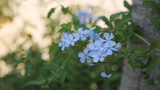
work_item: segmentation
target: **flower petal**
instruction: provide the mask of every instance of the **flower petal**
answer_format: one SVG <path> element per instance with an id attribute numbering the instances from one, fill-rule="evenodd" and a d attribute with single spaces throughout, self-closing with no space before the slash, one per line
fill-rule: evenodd
<path id="1" fill-rule="evenodd" d="M 110 33 L 109 41 L 110 40 L 114 38 L 114 37 L 113 33 Z"/>
<path id="2" fill-rule="evenodd" d="M 109 40 L 109 33 L 104 33 L 104 36 L 106 40 Z"/>
<path id="3" fill-rule="evenodd" d="M 87 30 L 85 30 L 81 33 L 84 34 L 87 38 L 88 36 L 89 31 Z"/>
<path id="4" fill-rule="evenodd" d="M 87 54 L 89 50 L 87 49 L 89 48 L 86 48 L 82 51 L 86 54 Z"/>
<path id="5" fill-rule="evenodd" d="M 94 39 L 94 37 L 95 33 L 92 31 L 91 30 L 90 35 L 89 37 L 93 39 Z"/>
<path id="6" fill-rule="evenodd" d="M 81 35 L 81 40 L 84 41 L 86 40 L 86 37 L 83 35 Z"/>
<path id="7" fill-rule="evenodd" d="M 107 75 L 105 74 L 107 73 L 103 72 L 102 71 L 101 76 L 105 78 L 110 78 L 112 74 Z"/>
<path id="8" fill-rule="evenodd" d="M 100 42 L 104 42 L 107 41 L 101 38 L 99 38 Z"/>
<path id="9" fill-rule="evenodd" d="M 93 58 L 93 62 L 97 63 L 99 60 L 99 58 Z"/>
<path id="10" fill-rule="evenodd" d="M 91 62 L 91 58 L 87 57 L 87 63 L 90 63 Z"/>
<path id="11" fill-rule="evenodd" d="M 60 47 L 64 44 L 62 43 L 63 42 L 59 43 L 59 47 Z"/>
<path id="12" fill-rule="evenodd" d="M 69 39 L 72 40 L 73 40 L 73 35 L 71 34 L 69 34 Z"/>
<path id="13" fill-rule="evenodd" d="M 78 57 L 81 57 L 79 58 L 84 57 L 85 57 L 85 56 L 81 51 L 78 55 Z"/>
<path id="14" fill-rule="evenodd" d="M 74 35 L 72 35 L 76 38 L 73 40 L 78 41 L 80 38 L 79 33 L 74 33 Z"/>
<path id="15" fill-rule="evenodd" d="M 78 32 L 81 33 L 82 33 L 83 29 L 84 28 L 78 28 Z"/>
<path id="16" fill-rule="evenodd" d="M 96 51 L 93 51 L 88 54 L 88 55 L 92 57 L 98 57 L 98 55 Z"/>
<path id="17" fill-rule="evenodd" d="M 105 42 L 107 43 L 104 43 L 104 47 L 109 47 L 110 46 L 109 42 Z"/>
<path id="18" fill-rule="evenodd" d="M 95 46 L 93 42 L 91 42 L 88 46 L 89 50 L 94 50 L 95 48 Z"/>
<path id="19" fill-rule="evenodd" d="M 80 58 L 80 62 L 83 63 L 85 62 L 85 57 L 81 57 L 83 58 Z"/>
<path id="20" fill-rule="evenodd" d="M 92 27 L 90 27 L 89 30 L 92 31 L 95 29 Z"/>
<path id="21" fill-rule="evenodd" d="M 108 55 L 112 55 L 113 53 L 111 49 L 108 49 L 107 52 Z"/>
<path id="22" fill-rule="evenodd" d="M 65 48 L 64 44 L 61 49 L 63 52 Z"/>
<path id="23" fill-rule="evenodd" d="M 99 46 L 103 43 L 99 41 L 101 40 L 95 40 L 95 45 L 97 46 Z"/>
<path id="24" fill-rule="evenodd" d="M 108 56 L 107 52 L 106 52 L 102 54 L 102 57 L 107 57 Z"/>
<path id="25" fill-rule="evenodd" d="M 75 44 L 74 40 L 73 42 L 72 40 L 71 45 L 74 46 Z"/>
<path id="26" fill-rule="evenodd" d="M 103 62 L 105 58 L 100 58 L 100 61 Z"/>
<path id="27" fill-rule="evenodd" d="M 109 47 L 112 47 L 116 45 L 117 44 L 113 41 L 108 41 L 109 45 Z"/>

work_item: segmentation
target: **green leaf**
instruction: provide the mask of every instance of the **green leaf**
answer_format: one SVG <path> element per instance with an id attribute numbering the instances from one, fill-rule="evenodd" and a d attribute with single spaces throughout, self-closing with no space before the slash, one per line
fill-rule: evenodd
<path id="1" fill-rule="evenodd" d="M 115 26 L 117 28 L 121 27 L 123 25 L 128 22 L 132 19 L 134 18 L 126 17 L 128 18 L 126 18 L 116 21 Z"/>
<path id="2" fill-rule="evenodd" d="M 109 21 L 105 16 L 101 16 L 100 19 L 102 19 L 105 23 L 106 25 L 110 26 L 110 22 Z"/>
<path id="3" fill-rule="evenodd" d="M 145 73 L 147 72 L 142 72 L 142 75 L 144 80 L 149 78 L 149 74 Z"/>
<path id="4" fill-rule="evenodd" d="M 49 18 L 50 17 L 53 12 L 54 14 L 54 12 L 56 8 L 52 8 L 48 13 L 47 18 Z"/>
<path id="5" fill-rule="evenodd" d="M 21 87 L 24 87 L 30 85 L 42 85 L 37 81 L 30 81 L 26 83 Z"/>
<path id="6" fill-rule="evenodd" d="M 130 57 L 129 61 L 127 63 L 131 65 L 129 66 L 131 66 L 133 70 L 135 70 L 134 65 L 134 57 L 132 57 L 134 56 Z"/>
<path id="7" fill-rule="evenodd" d="M 68 25 L 64 23 L 60 25 L 62 26 L 61 27 L 64 29 L 68 29 Z"/>
<path id="8" fill-rule="evenodd" d="M 58 32 L 62 33 L 63 32 L 68 31 L 65 29 L 61 28 Z"/>
<path id="9" fill-rule="evenodd" d="M 131 5 L 129 5 L 127 1 L 124 1 L 124 5 L 130 12 L 131 10 Z"/>
<path id="10" fill-rule="evenodd" d="M 68 6 L 67 8 L 64 8 L 62 5 L 62 12 L 65 14 L 67 14 L 68 10 Z"/>
<path id="11" fill-rule="evenodd" d="M 146 64 L 148 67 L 152 59 L 151 54 L 148 58 L 148 60 Z"/>
<path id="12" fill-rule="evenodd" d="M 146 54 L 145 56 L 144 54 L 144 59 L 148 58 L 153 52 L 152 51 L 148 51 Z"/>
<path id="13" fill-rule="evenodd" d="M 44 69 L 55 70 L 61 67 L 60 66 L 58 63 L 54 63 L 50 64 L 52 63 L 44 65 L 43 69 L 44 67 Z"/>
<path id="14" fill-rule="evenodd" d="M 65 23 L 61 24 L 61 26 L 62 28 L 57 32 L 64 32 L 70 30 L 72 26 L 70 25 L 72 24 L 66 24 Z"/>
<path id="15" fill-rule="evenodd" d="M 61 83 L 63 83 L 66 77 L 67 73 L 65 70 L 60 70 L 59 74 L 60 74 Z"/>
<path id="16" fill-rule="evenodd" d="M 80 23 L 80 22 L 77 16 L 75 15 L 72 16 L 73 24 L 76 25 Z"/>
<path id="17" fill-rule="evenodd" d="M 157 39 L 153 37 L 151 37 L 152 42 L 158 41 L 157 40 Z"/>
<path id="18" fill-rule="evenodd" d="M 112 22 L 118 17 L 120 13 L 117 13 L 110 16 L 110 22 Z"/>
<path id="19" fill-rule="evenodd" d="M 136 44 L 141 44 L 143 42 L 135 40 L 131 40 L 131 43 Z"/>
<path id="20" fill-rule="evenodd" d="M 49 86 L 41 86 L 41 88 L 44 88 L 49 89 Z"/>
<path id="21" fill-rule="evenodd" d="M 94 28 L 95 33 L 99 33 L 101 31 L 101 27 L 100 26 L 96 26 L 95 30 Z"/>
<path id="22" fill-rule="evenodd" d="M 148 6 L 152 7 L 156 5 L 157 5 L 155 1 L 145 1 L 145 3 L 144 1 L 142 5 L 144 6 Z"/>
<path id="23" fill-rule="evenodd" d="M 138 67 L 142 69 L 145 68 L 146 68 L 146 67 L 145 63 L 139 60 L 135 60 L 135 64 L 137 67 L 138 69 Z"/>
<path id="24" fill-rule="evenodd" d="M 160 21 L 158 19 L 154 18 L 150 18 L 150 19 L 152 23 L 159 32 L 160 30 Z"/>
<path id="25" fill-rule="evenodd" d="M 152 8 L 152 11 L 159 12 L 160 12 L 160 5 L 154 1 L 146 1 L 141 5 L 146 6 L 148 6 Z"/>
<path id="26" fill-rule="evenodd" d="M 150 47 L 150 49 L 154 50 L 155 49 L 160 45 L 160 40 L 156 40 L 158 41 L 153 42 Z"/>
<path id="27" fill-rule="evenodd" d="M 141 28 L 141 27 L 134 24 L 132 25 L 134 25 L 133 32 L 141 36 L 145 35 L 144 34 L 143 28 Z"/>
<path id="28" fill-rule="evenodd" d="M 50 72 L 54 75 L 56 73 L 53 71 Z"/>
<path id="29" fill-rule="evenodd" d="M 151 85 L 154 85 L 154 80 L 153 79 L 149 79 L 144 82 Z"/>
<path id="30" fill-rule="evenodd" d="M 146 71 L 148 75 L 152 70 L 153 70 L 156 65 L 160 63 L 160 56 L 157 56 L 153 58 L 150 62 L 148 66 Z"/>

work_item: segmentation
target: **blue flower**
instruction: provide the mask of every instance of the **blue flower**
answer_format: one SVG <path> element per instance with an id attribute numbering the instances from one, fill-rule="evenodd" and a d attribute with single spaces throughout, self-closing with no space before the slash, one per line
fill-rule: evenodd
<path id="1" fill-rule="evenodd" d="M 61 41 L 63 42 L 59 43 L 59 47 L 62 47 L 61 50 L 64 51 L 65 47 L 69 47 L 70 43 L 71 43 L 70 40 L 63 37 L 61 37 Z"/>
<path id="2" fill-rule="evenodd" d="M 105 58 L 103 58 L 107 56 L 107 53 L 103 53 L 100 51 L 93 51 L 89 53 L 89 56 L 93 57 L 93 62 L 97 62 L 96 63 L 99 61 L 103 62 Z"/>
<path id="3" fill-rule="evenodd" d="M 95 46 L 97 46 L 99 51 L 105 52 L 106 50 L 104 46 L 104 43 L 99 40 L 95 40 Z"/>
<path id="4" fill-rule="evenodd" d="M 84 35 L 88 32 L 84 31 L 83 32 L 83 28 L 78 28 L 78 33 L 75 33 L 74 36 L 79 40 L 80 38 L 83 42 L 84 41 L 86 40 L 86 36 Z"/>
<path id="5" fill-rule="evenodd" d="M 91 59 L 88 54 L 89 50 L 87 48 L 82 51 L 85 53 L 80 52 L 78 55 L 79 58 L 80 56 L 80 62 L 83 63 L 85 62 L 85 59 L 87 59 L 87 63 L 90 63 L 91 61 Z"/>
<path id="6" fill-rule="evenodd" d="M 95 50 L 96 50 L 96 47 L 94 42 L 92 42 L 88 44 L 88 48 L 90 51 Z"/>
<path id="7" fill-rule="evenodd" d="M 99 20 L 99 17 L 95 17 L 92 13 L 89 13 L 85 11 L 79 11 L 75 13 L 77 14 L 75 15 L 79 18 L 80 22 L 80 24 L 86 25 L 84 24 L 86 24 L 86 20 L 91 20 L 92 19 Z"/>
<path id="8" fill-rule="evenodd" d="M 104 45 L 104 46 L 107 51 L 105 52 L 109 55 L 112 55 L 113 53 L 112 49 L 113 50 L 114 50 L 113 45 L 114 47 L 116 43 L 113 41 L 108 41 L 110 42 L 106 42 Z"/>
<path id="9" fill-rule="evenodd" d="M 103 73 L 102 71 L 101 76 L 105 78 L 110 78 L 112 74 L 106 75 L 105 70 L 102 64 Z"/>
<path id="10" fill-rule="evenodd" d="M 75 35 L 71 35 L 73 34 L 69 33 L 69 30 L 68 32 L 63 34 L 63 37 L 61 37 L 61 41 L 63 42 L 59 43 L 59 47 L 62 47 L 61 50 L 64 51 L 65 47 L 69 47 L 70 45 L 74 46 L 76 41 L 80 40 L 79 39 L 78 35 L 77 37 L 75 33 Z"/>
<path id="11" fill-rule="evenodd" d="M 113 49 L 114 51 L 118 51 L 118 50 L 121 46 L 118 42 Z"/>
<path id="12" fill-rule="evenodd" d="M 105 71 L 101 73 L 101 76 L 105 78 L 110 78 L 112 74 L 106 75 Z"/>
<path id="13" fill-rule="evenodd" d="M 87 18 L 91 19 L 92 17 L 93 16 L 89 14 L 85 11 L 78 11 L 76 14 L 76 15 L 79 19 L 80 20 L 80 24 L 84 24 L 85 26 L 86 22 L 86 19 L 89 19 Z"/>
<path id="14" fill-rule="evenodd" d="M 72 34 L 69 34 L 68 37 L 70 41 L 70 43 L 73 47 L 75 43 L 77 40 L 78 42 L 78 38 L 73 36 Z"/>
<path id="15" fill-rule="evenodd" d="M 100 36 L 97 32 L 94 36 L 94 40 L 99 40 Z"/>
<path id="16" fill-rule="evenodd" d="M 86 32 L 86 36 L 91 38 L 94 39 L 95 33 L 93 30 L 95 29 L 92 27 L 90 27 L 89 30 L 85 30 Z"/>
<path id="17" fill-rule="evenodd" d="M 108 34 L 110 33 L 104 33 L 104 35 L 105 39 L 100 38 L 100 41 L 103 42 L 107 42 L 114 38 L 114 37 L 113 33 Z"/>

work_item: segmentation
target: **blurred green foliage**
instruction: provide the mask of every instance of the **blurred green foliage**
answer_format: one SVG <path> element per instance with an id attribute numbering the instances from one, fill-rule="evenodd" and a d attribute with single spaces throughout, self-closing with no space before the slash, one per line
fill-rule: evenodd
<path id="1" fill-rule="evenodd" d="M 53 36 L 57 33 L 55 33 L 56 26 L 60 26 L 59 21 L 50 19 L 48 19 L 50 23 L 46 26 L 48 30 L 45 33 L 44 37 L 48 37 L 52 39 L 52 44 L 47 47 L 49 50 L 48 54 L 50 59 L 49 61 L 46 61 L 42 59 L 42 55 L 44 52 L 43 48 L 40 48 L 36 43 L 32 42 L 32 35 L 27 35 L 25 34 L 28 38 L 23 44 L 19 45 L 17 49 L 14 51 L 9 53 L 0 59 L 4 60 L 7 64 L 12 65 L 13 69 L 10 73 L 5 76 L 0 78 L 0 90 L 42 90 L 43 85 L 44 86 L 44 90 L 117 90 L 119 86 L 120 82 L 122 62 L 122 57 L 119 62 L 115 62 L 113 59 L 110 63 L 105 63 L 104 65 L 105 69 L 107 72 L 107 74 L 112 73 L 112 78 L 109 78 L 111 79 L 101 77 L 100 74 L 102 71 L 102 67 L 100 66 L 89 66 L 88 64 L 84 64 L 80 63 L 78 56 L 78 53 L 83 50 L 82 47 L 78 47 L 78 48 L 70 57 L 66 64 L 62 67 L 61 66 L 64 61 L 72 52 L 75 48 L 76 47 L 70 47 L 66 48 L 66 50 L 62 52 L 60 47 L 58 47 L 58 45 L 57 41 L 59 41 L 59 38 L 55 41 L 52 36 Z M 69 7 L 65 8 L 62 5 L 62 12 L 64 15 L 69 14 L 74 17 L 71 20 L 72 23 L 62 24 L 61 27 L 62 27 L 59 32 L 61 33 L 70 29 L 73 28 L 71 25 L 74 25 L 75 30 L 76 29 L 80 27 L 87 28 L 85 25 L 80 25 L 78 19 L 76 15 L 72 14 L 72 8 Z M 24 64 L 25 73 L 24 75 L 20 72 L 22 71 L 16 68 L 21 64 Z M 30 42 L 32 43 L 31 47 L 27 50 L 23 48 L 26 42 Z M 56 76 L 51 80 L 51 79 L 56 72 L 56 70 L 60 68 L 60 70 Z M 53 12 L 54 12 L 55 8 L 49 12 L 47 17 L 49 18 Z M 100 26 L 96 26 L 95 32 L 100 32 L 97 30 L 101 30 Z M 45 86 L 49 80 L 50 80 L 52 81 L 46 86 Z M 78 42 L 81 43 L 83 42 Z"/>
<path id="2" fill-rule="evenodd" d="M 135 23 L 130 22 L 133 18 L 130 17 L 131 7 L 125 0 L 124 5 L 130 12 L 121 12 L 111 15 L 109 19 L 104 16 L 101 16 L 100 19 L 103 20 L 108 27 L 106 28 L 102 28 L 96 25 L 97 20 L 92 20 L 86 21 L 87 25 L 81 25 L 79 18 L 75 14 L 75 10 L 74 12 L 75 7 L 64 7 L 60 5 L 62 11 L 59 15 L 55 20 L 51 19 L 52 15 L 57 8 L 50 9 L 46 18 L 49 22 L 46 26 L 47 30 L 44 35 L 44 38 L 48 37 L 53 41 L 49 46 L 45 48 L 50 51 L 46 53 L 49 55 L 49 61 L 43 60 L 42 55 L 47 52 L 44 52 L 44 48 L 42 48 L 38 45 L 32 41 L 32 35 L 23 34 L 28 37 L 25 42 L 18 47 L 15 51 L 9 53 L 5 56 L 0 59 L 4 60 L 7 64 L 12 65 L 13 69 L 10 73 L 0 79 L 0 90 L 118 90 L 122 69 L 123 62 L 124 58 L 128 58 L 128 61 L 134 72 L 137 68 L 142 69 L 147 68 L 146 71 L 142 72 L 143 77 L 146 81 L 145 82 L 149 84 L 154 84 L 154 80 L 149 77 L 149 74 L 160 61 L 159 56 L 151 58 L 152 51 L 160 52 L 157 48 L 160 44 L 160 40 L 155 40 L 157 39 L 152 38 L 154 42 L 150 43 L 143 38 L 143 28 L 139 27 L 137 24 L 141 21 L 147 17 L 147 16 L 140 20 Z M 78 53 L 83 51 L 82 50 L 86 47 L 90 40 L 83 41 L 78 41 L 74 48 L 73 46 L 67 47 L 63 52 L 58 45 L 60 38 L 63 33 L 68 31 L 73 32 L 77 32 L 77 29 L 80 28 L 87 29 L 89 25 L 90 26 L 94 27 L 96 33 L 101 33 L 101 38 L 104 32 L 112 32 L 115 36 L 113 41 L 120 43 L 122 48 L 121 47 L 119 51 L 119 55 L 115 55 L 115 51 L 112 56 L 109 56 L 104 60 L 108 62 L 99 62 L 95 65 L 91 66 L 85 63 L 83 64 L 79 62 Z M 150 47 L 146 50 L 140 47 L 130 50 L 130 44 L 133 45 L 133 44 L 140 45 L 142 42 L 135 40 L 135 36 L 139 38 L 149 45 Z M 142 4 L 145 6 L 151 6 L 153 10 L 149 14 L 153 13 L 154 11 L 158 11 L 160 6 L 156 3 L 151 1 L 147 1 Z M 60 15 L 67 15 L 71 17 L 69 22 L 61 24 L 59 23 Z M 113 73 L 112 74 L 111 78 L 104 78 L 100 76 L 102 69 L 101 65 L 104 65 L 107 74 Z M 159 26 L 156 24 L 160 22 L 154 18 L 149 18 L 157 30 L 159 30 Z M 16 68 L 23 63 L 25 71 L 24 76 L 20 69 Z M 138 57 L 149 58 L 146 64 L 138 59 Z M 29 49 L 24 49 L 24 45 L 28 42 L 32 43 Z M 58 33 L 59 33 L 59 37 L 55 39 L 52 37 Z M 59 31 L 55 31 L 57 27 L 61 27 Z"/>

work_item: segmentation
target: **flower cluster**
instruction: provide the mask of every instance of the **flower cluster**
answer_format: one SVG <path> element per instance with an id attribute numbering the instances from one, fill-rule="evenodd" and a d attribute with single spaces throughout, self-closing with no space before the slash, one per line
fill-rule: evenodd
<path id="1" fill-rule="evenodd" d="M 98 38 L 100 39 L 95 39 L 95 41 L 90 43 L 88 46 L 88 48 L 86 48 L 83 50 L 84 54 L 81 52 L 77 55 L 82 59 L 80 59 L 81 63 L 84 63 L 86 59 L 89 64 L 89 60 L 91 62 L 90 58 L 93 58 L 93 62 L 95 63 L 99 62 L 97 61 L 103 62 L 106 56 L 107 57 L 108 55 L 112 55 L 113 53 L 113 51 L 118 51 L 118 49 L 122 46 L 118 43 L 116 43 L 110 39 L 113 39 L 114 37 L 113 33 L 104 33 L 104 35 L 105 39 L 104 39 L 100 37 Z M 93 32 L 89 32 L 90 34 Z"/>
<path id="2" fill-rule="evenodd" d="M 90 19 L 99 20 L 99 17 L 97 17 L 92 14 L 85 11 L 78 11 L 77 10 L 76 15 L 79 19 L 80 20 L 80 24 L 81 24 L 85 25 L 86 24 L 86 20 L 92 20 Z"/>
<path id="3" fill-rule="evenodd" d="M 74 34 L 73 36 L 70 32 L 69 34 L 69 30 L 68 32 L 63 34 L 63 37 L 61 37 L 61 43 L 59 43 L 59 47 L 62 47 L 61 50 L 64 51 L 65 47 L 69 47 L 70 45 L 73 46 L 74 46 L 76 41 L 81 40 L 81 41 L 85 41 L 87 37 L 91 37 L 89 38 L 96 40 L 100 38 L 100 36 L 97 32 L 96 34 L 93 30 L 95 29 L 92 27 L 91 26 L 88 30 L 84 30 L 83 32 L 83 28 L 78 28 L 78 33 L 74 33 Z"/>
<path id="4" fill-rule="evenodd" d="M 78 33 L 73 35 L 70 33 L 69 34 L 69 30 L 68 32 L 63 34 L 63 37 L 61 37 L 61 43 L 59 43 L 59 47 L 62 47 L 61 50 L 64 51 L 65 47 L 69 47 L 70 45 L 74 46 L 76 41 L 80 40 L 79 39 L 79 34 Z"/>
<path id="5" fill-rule="evenodd" d="M 78 28 L 78 33 L 74 33 L 74 35 L 72 35 L 72 34 L 68 32 L 63 34 L 63 37 L 61 37 L 61 41 L 63 42 L 59 43 L 59 46 L 63 48 L 61 48 L 62 52 L 65 48 L 65 47 L 69 47 L 70 45 L 74 46 L 76 41 L 81 40 L 81 41 L 85 41 L 87 37 L 88 37 L 94 41 L 92 43 L 91 41 L 88 45 L 88 47 L 83 50 L 83 54 L 81 51 L 78 55 L 79 59 L 80 57 L 80 62 L 83 63 L 84 63 L 86 59 L 87 63 L 93 62 L 96 63 L 100 61 L 101 62 L 105 61 L 105 57 L 106 57 L 113 54 L 113 51 L 118 51 L 118 50 L 121 46 L 120 44 L 113 41 L 112 40 L 114 37 L 113 33 L 104 33 L 104 35 L 102 35 L 106 38 L 101 38 L 99 34 L 94 32 L 94 28 L 92 27 L 91 27 L 87 30 L 83 30 L 82 28 Z M 106 76 L 105 71 L 100 74 L 102 75 L 100 76 L 109 78 L 111 77 L 111 73 L 110 75 L 107 75 Z"/>

